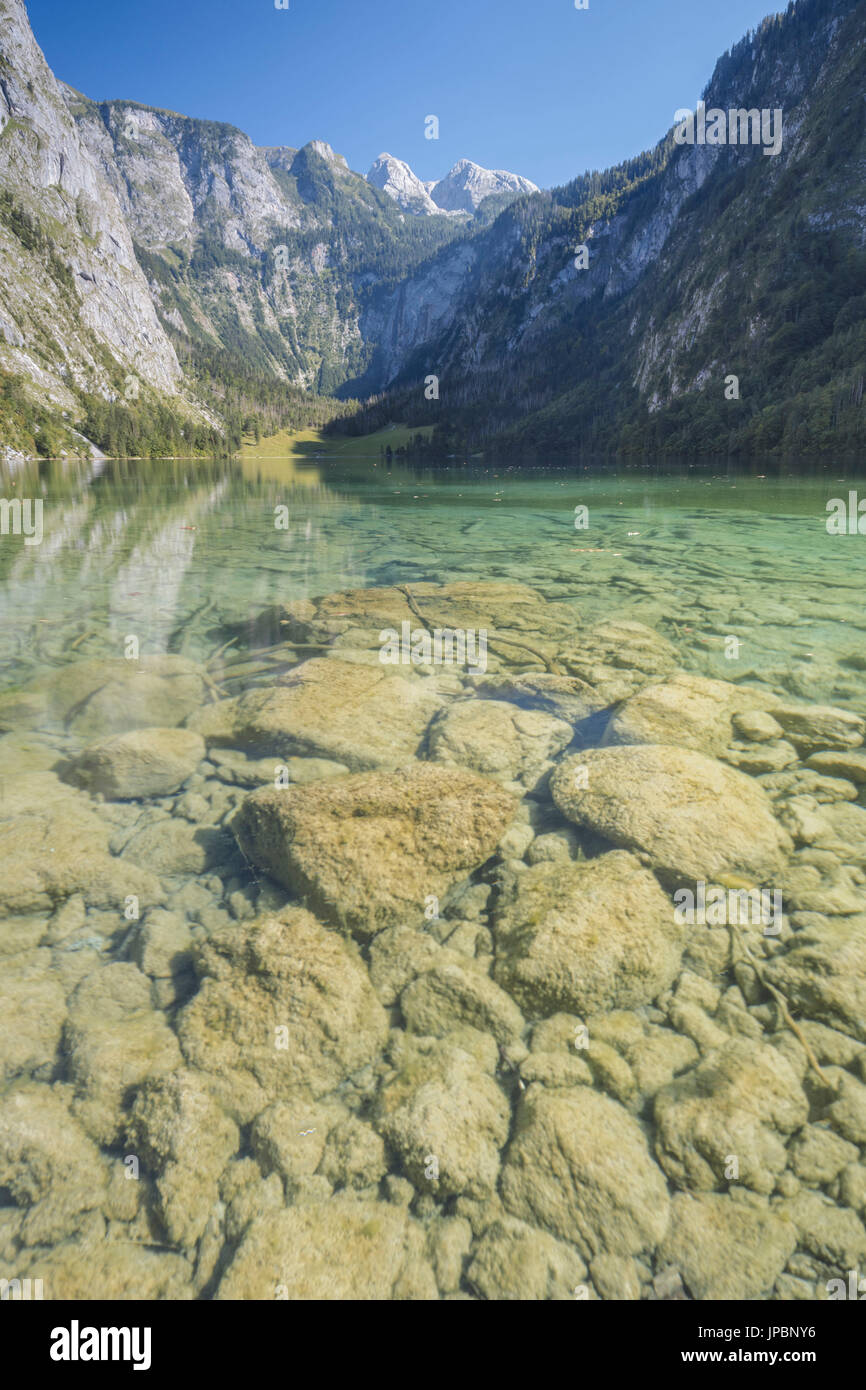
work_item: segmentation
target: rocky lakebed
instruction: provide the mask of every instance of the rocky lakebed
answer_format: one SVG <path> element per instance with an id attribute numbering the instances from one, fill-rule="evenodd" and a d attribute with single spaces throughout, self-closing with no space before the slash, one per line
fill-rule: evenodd
<path id="1" fill-rule="evenodd" d="M 262 608 L 242 636 L 223 631 L 211 655 L 73 656 L 0 694 L 0 1275 L 41 1280 L 47 1299 L 826 1299 L 866 1258 L 866 702 L 786 687 L 768 671 L 727 679 L 694 669 L 670 628 L 615 615 L 587 620 L 569 593 L 496 578 L 360 587 Z M 486 632 L 486 669 L 381 661 L 382 630 Z M 675 907 L 685 893 L 717 904 L 689 923 Z M 772 921 L 736 918 L 736 904 L 777 903 Z"/>

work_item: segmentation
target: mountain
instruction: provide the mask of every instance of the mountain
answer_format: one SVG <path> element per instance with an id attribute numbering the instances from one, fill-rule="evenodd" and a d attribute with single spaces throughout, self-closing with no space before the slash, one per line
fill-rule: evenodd
<path id="1" fill-rule="evenodd" d="M 82 448 L 81 434 L 109 453 L 215 452 L 235 448 L 243 431 L 315 424 L 361 433 L 389 420 L 435 426 L 435 449 L 667 451 L 853 451 L 866 444 L 863 361 L 866 356 L 866 0 L 797 0 L 722 56 L 708 85 L 699 129 L 719 137 L 718 111 L 757 143 L 685 143 L 686 125 L 673 126 L 653 148 L 610 170 L 589 173 L 547 193 L 512 175 L 460 161 L 444 180 L 425 186 L 403 162 L 383 154 L 366 179 L 323 142 L 258 148 L 237 128 L 123 101 L 95 102 L 58 82 L 44 62 L 20 0 L 0 0 L 0 448 L 43 453 Z M 439 378 L 439 399 L 426 400 L 429 375 Z"/>
<path id="2" fill-rule="evenodd" d="M 440 211 L 432 199 L 427 185 L 421 182 L 406 163 L 384 152 L 374 163 L 367 175 L 367 180 L 394 200 L 404 211 L 419 215 L 435 215 Z"/>
<path id="3" fill-rule="evenodd" d="M 435 185 L 430 192 L 431 200 L 441 209 L 453 212 L 463 211 L 473 215 L 487 198 L 512 200 L 524 194 L 538 193 L 538 187 L 527 179 L 501 170 L 487 170 L 467 159 L 460 159 L 446 176 Z"/>
<path id="4" fill-rule="evenodd" d="M 863 0 L 801 0 L 748 35 L 720 60 L 704 95 L 708 111 L 783 111 L 781 148 L 766 156 L 762 144 L 681 144 L 675 127 L 651 150 L 614 169 L 582 176 L 563 188 L 519 199 L 479 236 L 444 248 L 369 307 L 360 329 L 378 348 L 367 387 L 378 373 L 389 384 L 388 398 L 369 407 L 352 428 L 373 427 L 384 413 L 411 425 L 437 424 L 440 449 L 496 445 L 504 450 L 759 451 L 858 451 L 866 442 L 863 363 L 866 358 L 866 101 L 866 5 Z M 422 386 L 431 371 L 440 378 L 440 399 L 427 403 Z"/>
<path id="5" fill-rule="evenodd" d="M 36 45 L 21 0 L 2 0 L 0 7 L 0 325 L 0 361 L 12 379 L 22 378 L 37 385 L 45 423 L 50 415 L 76 412 L 81 390 L 119 397 L 144 380 L 164 396 L 173 397 L 181 391 L 181 368 L 169 338 L 158 317 L 120 205 L 99 164 L 85 144 L 65 102 L 63 92 Z M 7 391 L 0 391 L 0 421 Z"/>
<path id="6" fill-rule="evenodd" d="M 488 207 L 497 213 L 522 194 L 538 192 L 537 187 L 527 179 L 504 171 L 487 170 L 467 159 L 459 160 L 444 178 L 438 181 L 423 183 L 405 162 L 385 153 L 375 161 L 367 176 L 368 181 L 394 199 L 403 210 L 418 215 L 450 214 L 474 216 L 487 200 L 492 200 Z"/>

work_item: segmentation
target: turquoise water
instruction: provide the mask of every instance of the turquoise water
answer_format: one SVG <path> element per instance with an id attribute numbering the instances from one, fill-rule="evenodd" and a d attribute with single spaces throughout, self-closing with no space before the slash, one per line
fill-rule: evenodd
<path id="1" fill-rule="evenodd" d="M 20 536 L 0 537 L 0 681 L 5 687 L 68 659 L 121 655 L 124 636 L 136 633 L 142 653 L 177 652 L 205 660 L 246 620 L 268 606 L 348 588 L 469 578 L 518 579 L 553 599 L 574 599 L 583 623 L 624 614 L 665 632 L 689 669 L 740 680 L 754 673 L 806 698 L 856 705 L 864 693 L 860 664 L 866 537 L 828 535 L 826 503 L 858 485 L 831 469 L 814 478 L 701 473 L 620 472 L 613 478 L 586 473 L 453 470 L 440 474 L 322 460 L 316 466 L 267 463 L 108 463 L 96 478 L 54 464 L 7 481 L 3 496 L 44 496 L 43 544 L 27 547 Z M 742 641 L 736 662 L 723 655 L 726 635 Z M 575 507 L 589 508 L 588 529 L 575 530 Z M 277 507 L 288 508 L 287 529 L 275 528 Z"/>
<path id="2" fill-rule="evenodd" d="M 827 1280 L 846 1277 L 845 1255 L 801 1198 L 819 1194 L 866 1238 L 866 1133 L 833 1111 L 786 1062 L 793 1035 L 770 1001 L 725 955 L 693 953 L 675 988 L 593 1016 L 592 1072 L 573 1051 L 577 1013 L 533 1008 L 515 975 L 524 1018 L 498 986 L 502 900 L 529 869 L 623 863 L 609 852 L 623 841 L 559 813 L 544 779 L 567 752 L 570 688 L 543 729 L 553 748 L 521 785 L 505 778 L 518 810 L 512 831 L 475 853 L 473 870 L 429 912 L 375 937 L 356 902 L 351 963 L 330 960 L 334 919 L 314 928 L 296 915 L 307 896 L 271 878 L 235 847 L 232 820 L 252 788 L 272 785 L 279 750 L 218 728 L 224 698 L 291 685 L 295 668 L 336 641 L 339 677 L 354 691 L 351 662 L 375 666 L 378 630 L 399 586 L 490 584 L 496 631 L 544 648 L 543 664 L 601 692 L 578 747 L 594 747 L 613 706 L 678 669 L 788 705 L 833 705 L 837 713 L 793 749 L 777 727 L 768 744 L 783 774 L 767 781 L 791 834 L 784 903 L 801 907 L 766 956 L 810 930 L 856 933 L 866 901 L 863 781 L 843 713 L 866 716 L 866 536 L 830 534 L 827 505 L 861 485 L 828 466 L 791 476 L 784 467 L 515 469 L 456 466 L 439 472 L 323 457 L 309 463 L 275 460 L 32 465 L 0 478 L 0 497 L 43 500 L 41 543 L 0 535 L 0 851 L 7 857 L 0 923 L 0 1278 L 43 1278 L 47 1297 L 245 1297 L 504 1298 L 826 1297 Z M 720 1115 L 759 1112 L 777 1058 L 792 1115 L 763 1147 L 744 1137 L 747 1207 L 780 1224 L 765 1241 L 779 1258 L 736 1264 L 748 1242 L 736 1181 L 655 1163 L 654 1095 L 720 1046 L 760 1048 L 766 1035 L 775 1047 L 742 1064 L 744 1095 L 720 1096 Z M 524 1106 L 573 1105 L 590 1092 L 604 1108 L 598 1117 L 614 1189 L 623 1143 L 640 1238 L 619 1229 L 622 1192 L 601 1224 L 614 1261 L 605 1265 L 567 1218 L 582 1189 L 530 1213 L 511 1156 Z M 146 791 L 122 785 L 124 762 L 106 784 L 80 782 L 83 750 L 131 727 L 184 724 L 208 738 L 183 772 Z M 865 1099 L 858 946 L 844 937 L 855 1004 L 821 1001 L 794 1008 L 823 1064 Z M 336 753 L 308 702 L 311 746 L 288 760 L 296 800 L 316 825 L 317 800 L 354 769 L 375 766 L 376 731 L 368 723 Z M 260 1036 L 286 980 L 304 1035 L 304 1079 L 275 1092 Z M 471 1027 L 407 1001 L 441 946 L 451 972 L 466 962 Z M 437 1139 L 391 1121 L 395 1094 L 444 1067 Z M 669 1240 L 650 1212 L 684 1187 L 727 1204 Z M 279 917 L 307 943 L 289 966 L 258 944 L 242 967 L 234 956 L 259 921 Z M 460 673 L 424 673 L 439 717 L 484 704 Z M 185 675 L 123 684 L 131 642 L 142 661 L 182 657 Z M 496 680 L 540 670 L 538 659 L 491 643 Z M 470 729 L 466 766 L 497 760 L 495 727 Z M 284 610 L 337 593 L 346 597 L 304 619 L 286 644 Z M 508 585 L 518 582 L 539 598 L 524 627 L 508 613 Z M 580 1152 L 550 1166 L 543 1146 L 535 1154 L 544 1183 L 580 1170 Z M 326 1047 L 306 1013 L 308 971 L 319 983 Z M 804 763 L 812 747 L 844 760 L 823 783 Z M 770 773 L 759 731 L 738 764 Z M 707 1221 L 724 1233 L 698 1268 L 686 1247 L 703 1248 Z M 664 916 L 670 881 L 641 880 Z M 832 1157 L 813 1162 L 809 1146 L 837 1143 Z M 399 743 L 412 701 L 393 714 Z M 437 1041 L 414 1044 L 421 1017 Z M 284 983 L 257 996 L 259 974 Z M 130 1154 L 142 1168 L 135 1183 L 123 1171 Z M 395 1245 L 407 1263 L 390 1269 Z"/>

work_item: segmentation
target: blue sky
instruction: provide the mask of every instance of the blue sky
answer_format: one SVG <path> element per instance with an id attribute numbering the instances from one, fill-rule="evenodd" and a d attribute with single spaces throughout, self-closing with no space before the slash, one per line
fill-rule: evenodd
<path id="1" fill-rule="evenodd" d="M 671 126 L 676 109 L 694 105 L 719 56 L 784 0 L 605 0 L 589 0 L 589 10 L 577 11 L 572 0 L 289 0 L 290 9 L 278 11 L 270 0 L 26 0 L 34 31 L 56 75 L 96 100 L 121 97 L 239 126 L 259 144 L 301 145 L 314 138 L 325 139 L 361 173 L 384 150 L 408 161 L 423 180 L 441 177 L 459 157 L 522 174 L 545 188 L 564 182 L 588 169 L 606 167 L 649 147 Z M 439 140 L 425 139 L 426 116 L 439 116 Z"/>

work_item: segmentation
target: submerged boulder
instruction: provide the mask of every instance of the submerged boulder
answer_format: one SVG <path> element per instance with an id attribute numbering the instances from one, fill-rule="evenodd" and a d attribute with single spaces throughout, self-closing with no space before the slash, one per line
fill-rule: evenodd
<path id="1" fill-rule="evenodd" d="M 402 1037 L 395 1057 L 396 1073 L 387 1079 L 377 1100 L 375 1124 L 386 1140 L 399 1154 L 408 1177 L 420 1191 L 440 1196 L 464 1195 L 482 1199 L 492 1194 L 499 1171 L 499 1152 L 509 1136 L 510 1108 L 504 1094 L 479 1057 L 463 1045 L 459 1032 L 442 1039 Z M 496 1064 L 496 1049 L 494 1045 L 486 1062 Z"/>
<path id="2" fill-rule="evenodd" d="M 30 727 L 38 722 L 59 725 L 87 740 L 129 730 L 150 727 L 175 727 L 202 704 L 206 692 L 201 668 L 185 657 L 172 654 L 145 655 L 136 660 L 121 658 L 97 659 L 68 663 L 22 690 L 0 696 L 0 729 Z"/>
<path id="3" fill-rule="evenodd" d="M 665 1178 L 652 1157 L 639 1124 L 620 1104 L 586 1086 L 568 1090 L 547 1091 L 533 1086 L 520 1105 L 516 1131 L 507 1152 L 500 1185 L 506 1210 L 574 1245 L 586 1260 L 600 1253 L 628 1255 L 655 1248 L 667 1229 L 670 1204 Z"/>
<path id="4" fill-rule="evenodd" d="M 741 1036 L 710 1052 L 696 1068 L 659 1090 L 654 1105 L 656 1154 L 663 1168 L 676 1183 L 702 1192 L 723 1188 L 731 1180 L 762 1193 L 770 1193 L 788 1161 L 785 1138 L 806 1123 L 809 1107 L 797 1076 L 781 1050 Z"/>
<path id="5" fill-rule="evenodd" d="M 12 914 L 51 910 L 58 902 L 80 893 L 88 906 L 123 908 L 128 895 L 136 895 L 142 904 L 153 905 L 162 901 L 162 890 L 158 880 L 135 864 L 115 859 L 109 852 L 110 824 L 95 813 L 85 795 L 62 783 L 51 771 L 28 774 L 2 789 L 0 804 L 0 863 L 4 864 L 0 881 L 0 912 Z"/>
<path id="6" fill-rule="evenodd" d="M 684 928 L 676 923 L 673 907 L 653 876 L 632 854 L 616 851 L 591 861 L 563 863 L 543 861 L 515 876 L 504 891 L 497 912 L 495 932 L 496 957 L 495 978 L 527 1012 L 537 1016 L 562 1011 L 586 1014 L 649 1003 L 670 986 L 678 972 L 686 938 Z"/>
<path id="7" fill-rule="evenodd" d="M 862 1042 L 866 1042 L 866 915 L 854 915 L 820 919 L 806 926 L 794 936 L 788 950 L 769 961 L 764 968 L 767 980 L 783 992 L 792 1004 L 808 1018 L 822 1022 Z"/>
<path id="8" fill-rule="evenodd" d="M 553 799 L 565 816 L 619 846 L 645 854 L 652 867 L 669 878 L 718 880 L 720 876 L 734 874 L 765 883 L 781 871 L 792 842 L 773 815 L 772 805 L 763 789 L 751 778 L 697 752 L 664 745 L 635 745 L 589 750 L 560 764 L 550 781 Z"/>
<path id="9" fill-rule="evenodd" d="M 560 718 L 541 710 L 523 710 L 508 702 L 489 700 L 471 700 L 456 703 L 433 721 L 429 736 L 430 757 L 437 762 L 465 767 L 508 783 L 518 782 L 530 790 L 535 788 L 552 765 L 552 760 L 572 742 L 573 728 Z"/>
<path id="10" fill-rule="evenodd" d="M 397 767 L 418 753 L 431 719 L 442 707 L 442 700 L 422 679 L 406 679 L 391 668 L 377 664 L 359 664 L 332 658 L 313 658 L 294 669 L 277 686 L 252 690 L 238 697 L 202 708 L 187 724 L 208 742 L 254 750 L 259 757 L 311 757 L 337 762 L 354 771 Z"/>
<path id="11" fill-rule="evenodd" d="M 517 801 L 498 785 L 471 772 L 418 762 L 396 772 L 360 774 L 303 788 L 264 789 L 247 796 L 231 824 L 244 855 L 278 881 L 304 897 L 319 916 L 361 936 L 369 936 L 389 926 L 423 921 L 427 899 L 442 899 L 448 889 L 490 858 L 513 816 Z"/>
<path id="12" fill-rule="evenodd" d="M 182 1062 L 177 1040 L 163 1013 L 152 1007 L 150 980 L 132 963 L 112 962 L 84 978 L 70 997 L 65 1040 L 70 1059 L 69 1068 L 76 1092 L 76 1113 L 90 1133 L 102 1144 L 112 1144 L 119 1136 L 125 1124 L 125 1109 L 133 1092 L 144 1080 L 172 1071 Z"/>
<path id="13" fill-rule="evenodd" d="M 605 733 L 605 744 L 662 744 L 691 749 L 715 756 L 722 752 L 734 736 L 733 718 L 742 713 L 772 709 L 777 700 L 771 694 L 679 671 L 662 684 L 649 686 L 625 701 L 615 713 Z"/>
<path id="14" fill-rule="evenodd" d="M 678 1270 L 696 1300 L 753 1300 L 768 1296 L 797 1245 L 797 1231 L 793 1222 L 777 1212 L 721 1194 L 694 1195 L 682 1193 L 673 1197 L 670 1228 L 656 1257 L 660 1265 L 670 1264 Z"/>
<path id="15" fill-rule="evenodd" d="M 306 1301 L 433 1299 L 437 1297 L 435 1278 L 427 1257 L 424 1229 L 403 1209 L 382 1202 L 364 1201 L 341 1195 L 322 1203 L 271 1212 L 256 1218 L 249 1226 L 220 1283 L 216 1296 L 219 1301 L 240 1299 Z"/>
<path id="16" fill-rule="evenodd" d="M 196 951 L 202 986 L 178 1018 L 178 1035 L 187 1062 L 210 1076 L 215 1093 L 231 1116 L 245 1124 L 270 1102 L 305 1088 L 314 1098 L 326 1094 L 377 1056 L 387 1036 L 387 1019 L 355 946 L 337 933 L 326 929 L 307 911 L 292 906 L 276 916 L 219 929 Z"/>
<path id="17" fill-rule="evenodd" d="M 204 739 L 189 730 L 174 728 L 148 728 L 131 731 L 90 746 L 74 761 L 70 775 L 78 784 L 109 799 L 132 799 L 167 795 L 176 791 L 193 773 L 205 754 Z"/>

